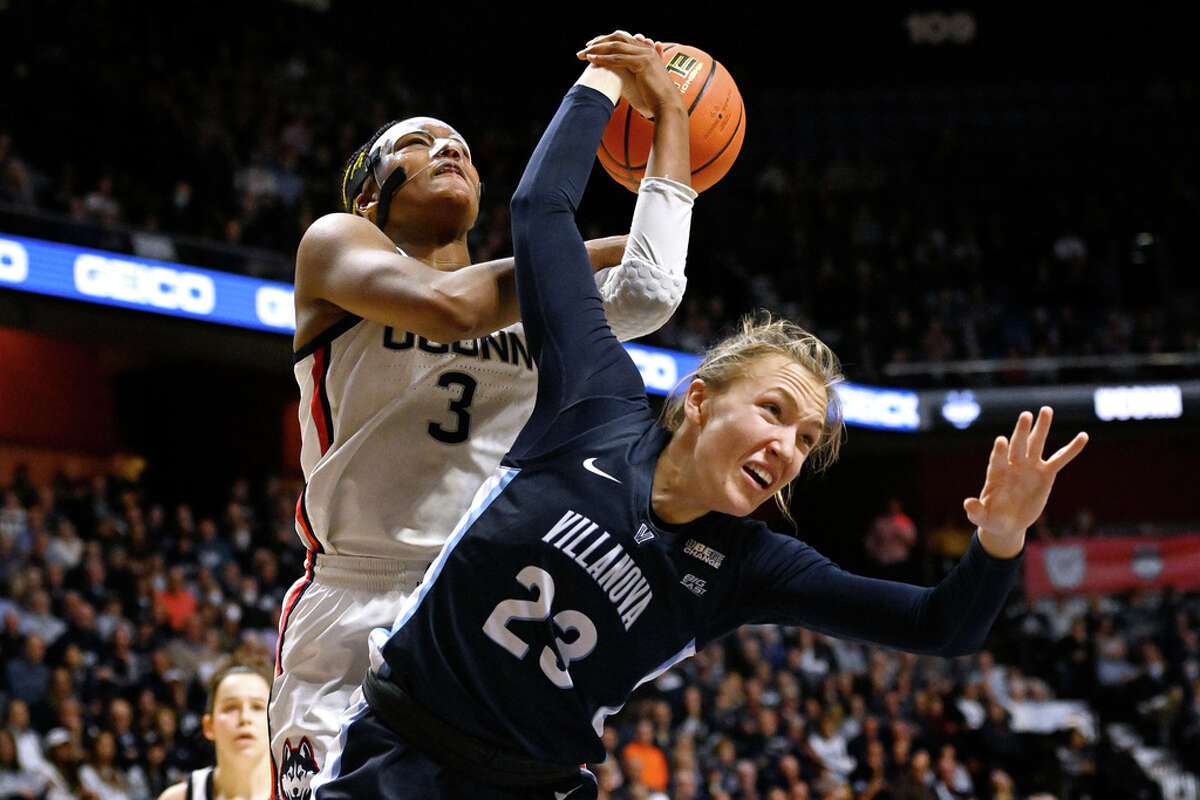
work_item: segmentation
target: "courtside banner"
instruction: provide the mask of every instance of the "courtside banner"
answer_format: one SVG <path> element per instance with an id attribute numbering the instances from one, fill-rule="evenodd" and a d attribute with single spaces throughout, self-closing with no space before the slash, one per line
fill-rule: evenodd
<path id="1" fill-rule="evenodd" d="M 290 285 L 178 264 L 158 261 L 15 236 L 0 236 L 0 289 L 9 288 L 70 299 L 286 334 L 294 330 L 293 290 Z"/>
<path id="2" fill-rule="evenodd" d="M 1155 538 L 1131 537 L 1062 540 L 1051 543 L 1030 543 L 1026 546 L 1024 568 L 1026 590 L 1031 597 L 1068 593 L 1112 593 L 1142 588 L 1161 588 L 1170 585 L 1182 591 L 1200 590 L 1200 534 Z"/>
<path id="3" fill-rule="evenodd" d="M 0 287 L 75 300 L 285 334 L 294 333 L 295 319 L 292 285 L 190 266 L 4 234 L 0 238 Z M 846 422 L 851 425 L 909 432 L 919 429 L 918 395 L 914 392 L 843 383 L 836 388 L 842 398 Z M 667 395 L 692 375 L 701 362 L 700 356 L 637 344 L 624 345 L 639 370 L 649 394 Z"/>

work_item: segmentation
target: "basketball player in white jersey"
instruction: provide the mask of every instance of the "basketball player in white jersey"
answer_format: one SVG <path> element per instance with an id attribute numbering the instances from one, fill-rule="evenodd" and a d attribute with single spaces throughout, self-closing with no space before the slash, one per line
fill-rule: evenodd
<path id="1" fill-rule="evenodd" d="M 202 718 L 202 729 L 205 737 L 213 742 L 216 754 L 215 766 L 193 771 L 186 780 L 164 790 L 157 800 L 269 800 L 272 786 L 267 723 L 267 707 L 270 689 L 269 681 L 263 673 L 247 665 L 233 665 L 219 670 L 211 680 L 207 711 Z"/>
<path id="2" fill-rule="evenodd" d="M 294 368 L 301 395 L 302 465 L 307 484 L 297 504 L 297 532 L 308 550 L 305 574 L 284 597 L 270 710 L 272 764 L 278 798 L 307 800 L 309 776 L 325 766 L 325 753 L 339 732 L 341 713 L 369 667 L 368 632 L 392 625 L 399 603 L 412 592 L 483 481 L 492 473 L 532 411 L 538 381 L 518 317 L 512 259 L 472 265 L 466 239 L 478 213 L 481 183 L 466 140 L 444 121 L 414 117 L 383 127 L 349 160 L 341 185 L 344 212 L 319 218 L 304 235 L 298 251 L 295 281 L 296 321 Z M 588 243 L 607 318 L 621 339 L 634 338 L 660 328 L 678 305 L 685 285 L 684 264 L 694 191 L 675 182 L 647 179 L 639 194 L 629 235 Z"/>

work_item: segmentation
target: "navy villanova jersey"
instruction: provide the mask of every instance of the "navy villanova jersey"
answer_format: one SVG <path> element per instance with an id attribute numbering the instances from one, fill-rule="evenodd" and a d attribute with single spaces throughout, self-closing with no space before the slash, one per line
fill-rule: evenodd
<path id="1" fill-rule="evenodd" d="M 567 97 L 531 160 L 513 203 L 514 242 L 522 317 L 540 375 L 536 409 L 497 473 L 483 488 L 382 645 L 379 677 L 400 683 L 436 715 L 474 737 L 551 762 L 576 764 L 605 757 L 599 737 L 605 717 L 618 710 L 636 687 L 744 622 L 777 622 L 918 652 L 959 654 L 979 647 L 1014 580 L 1020 560 L 991 559 L 975 540 L 957 567 L 939 586 L 928 589 L 849 575 L 799 540 L 770 532 L 761 522 L 712 513 L 683 526 L 662 525 L 651 512 L 650 493 L 657 458 L 671 436 L 654 421 L 638 371 L 608 329 L 573 215 L 613 104 L 592 89 L 574 87 Z"/>

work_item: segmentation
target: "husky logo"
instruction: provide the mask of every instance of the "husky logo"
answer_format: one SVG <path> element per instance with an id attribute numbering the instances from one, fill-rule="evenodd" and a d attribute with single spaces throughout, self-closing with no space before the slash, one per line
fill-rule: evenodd
<path id="1" fill-rule="evenodd" d="M 1044 562 L 1047 575 L 1054 586 L 1058 589 L 1071 589 L 1080 585 L 1084 579 L 1087 558 L 1085 548 L 1081 545 L 1049 547 L 1044 554 Z"/>
<path id="2" fill-rule="evenodd" d="M 280 797 L 286 800 L 308 800 L 311 796 L 309 785 L 312 776 L 319 771 L 311 744 L 305 736 L 294 749 L 291 745 L 290 739 L 285 739 L 280 768 Z"/>

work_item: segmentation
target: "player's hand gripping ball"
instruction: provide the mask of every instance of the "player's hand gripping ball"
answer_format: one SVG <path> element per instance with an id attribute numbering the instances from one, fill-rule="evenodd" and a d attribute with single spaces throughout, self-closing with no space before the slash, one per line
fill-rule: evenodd
<path id="1" fill-rule="evenodd" d="M 746 126 L 744 105 L 735 81 L 722 65 L 703 50 L 688 45 L 668 44 L 663 47 L 663 58 L 667 71 L 683 96 L 689 115 L 691 176 L 692 188 L 699 193 L 712 186 L 729 171 L 741 149 Z M 644 118 L 623 97 L 618 103 L 603 136 L 597 158 L 610 176 L 635 193 L 644 174 L 652 142 L 653 122 Z"/>

